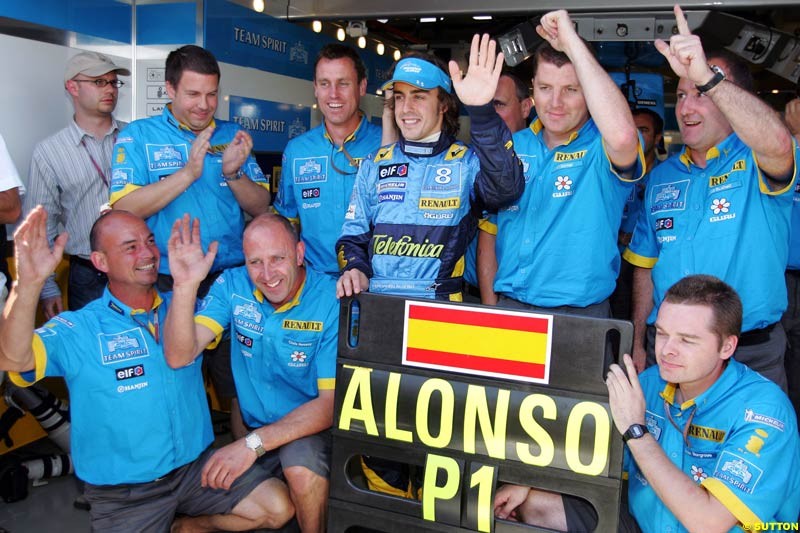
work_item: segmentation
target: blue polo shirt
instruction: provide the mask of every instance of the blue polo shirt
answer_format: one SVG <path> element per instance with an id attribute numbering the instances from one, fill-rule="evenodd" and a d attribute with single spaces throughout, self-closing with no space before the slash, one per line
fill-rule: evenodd
<path id="1" fill-rule="evenodd" d="M 35 331 L 32 344 L 35 360 L 35 370 L 21 374 L 9 373 L 12 382 L 25 387 L 47 376 L 64 376 L 70 395 L 72 457 L 78 477 L 87 482 L 100 485 L 149 482 L 196 459 L 213 441 L 213 433 L 203 381 L 201 359 L 176 371 L 168 366 L 157 338 L 166 317 L 168 303 L 158 294 L 151 311 L 132 309 L 113 296 L 106 287 L 104 295 L 78 311 L 62 313 Z"/>
<path id="2" fill-rule="evenodd" d="M 231 328 L 231 365 L 244 421 L 249 427 L 258 427 L 278 421 L 296 408 L 318 397 L 319 390 L 334 390 L 337 351 L 339 304 L 336 295 L 336 282 L 334 278 L 307 268 L 305 281 L 293 299 L 276 310 L 250 280 L 246 266 L 228 270 L 217 278 L 195 317 L 197 323 L 208 328 L 220 338 L 225 329 Z"/>
<path id="3" fill-rule="evenodd" d="M 583 307 L 602 302 L 614 291 L 620 263 L 617 239 L 624 205 L 633 187 L 633 183 L 642 176 L 644 158 L 641 149 L 630 181 L 617 173 L 607 156 L 600 133 L 591 118 L 566 143 L 548 150 L 543 137 L 543 124 L 537 119 L 529 128 L 514 134 L 514 144 L 525 171 L 525 191 L 518 201 L 498 211 L 496 221 L 498 271 L 495 278 L 494 291 L 529 304 L 544 307 L 570 306 Z"/>
<path id="4" fill-rule="evenodd" d="M 693 400 L 678 404 L 675 397 L 676 385 L 667 383 L 659 376 L 658 367 L 652 367 L 639 375 L 646 402 L 646 423 L 650 432 L 675 466 L 714 496 L 744 525 L 771 522 L 796 522 L 800 508 L 800 442 L 795 414 L 787 396 L 774 383 L 731 358 L 723 373 L 711 387 Z M 643 531 L 676 532 L 687 531 L 657 496 L 626 449 L 626 468 L 629 474 L 629 508 Z M 687 434 L 688 445 L 684 440 L 685 424 L 690 424 Z M 737 526 L 731 531 L 742 531 Z"/>
<path id="5" fill-rule="evenodd" d="M 244 213 L 222 174 L 222 153 L 241 128 L 232 122 L 214 120 L 211 125 L 215 128 L 210 141 L 211 145 L 205 157 L 202 175 L 163 209 L 147 218 L 146 222 L 153 232 L 162 257 L 167 257 L 167 244 L 173 223 L 186 213 L 201 220 L 202 227 L 201 238 L 204 249 L 214 240 L 220 245 L 211 272 L 243 264 L 242 237 L 244 226 Z M 119 134 L 112 158 L 112 176 L 109 199 L 112 204 L 135 190 L 166 178 L 185 166 L 196 135 L 173 116 L 168 106 L 164 107 L 162 115 L 132 122 Z M 265 176 L 251 154 L 241 168 L 251 180 L 269 189 Z M 159 273 L 169 274 L 169 261 L 160 262 Z"/>
<path id="6" fill-rule="evenodd" d="M 328 134 L 323 124 L 288 142 L 283 154 L 282 172 L 279 189 L 274 205 L 276 212 L 301 225 L 302 238 L 306 245 L 305 260 L 310 267 L 338 277 L 339 269 L 335 251 L 335 244 L 340 235 L 360 162 L 380 147 L 382 129 L 370 122 L 363 116 L 357 129 L 345 139 L 344 146 L 336 146 Z"/>
<path id="7" fill-rule="evenodd" d="M 794 178 L 782 189 L 773 191 L 756 164 L 753 153 L 734 133 L 708 151 L 706 168 L 702 169 L 691 162 L 690 149 L 663 162 L 649 175 L 644 206 L 624 258 L 635 266 L 651 268 L 654 287 L 654 307 L 647 324 L 653 324 L 663 297 L 668 288 L 685 276 L 700 273 L 716 276 L 732 286 L 740 295 L 744 311 L 742 332 L 761 328 L 779 321 L 787 304 L 784 273 L 788 259 L 790 217 L 792 205 Z"/>

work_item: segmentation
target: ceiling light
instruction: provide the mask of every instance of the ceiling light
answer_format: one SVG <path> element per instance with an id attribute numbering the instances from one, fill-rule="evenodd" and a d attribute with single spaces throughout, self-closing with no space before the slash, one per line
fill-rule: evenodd
<path id="1" fill-rule="evenodd" d="M 359 36 L 357 42 L 358 47 L 362 49 L 366 48 L 366 38 L 363 36 Z"/>
<path id="2" fill-rule="evenodd" d="M 476 15 L 472 17 L 472 19 L 478 21 L 483 21 L 492 20 L 492 16 L 490 15 Z"/>
<path id="3" fill-rule="evenodd" d="M 385 51 L 385 47 L 383 43 L 379 42 L 378 42 L 376 46 L 376 51 L 378 55 L 384 55 Z"/>
<path id="4" fill-rule="evenodd" d="M 336 33 L 336 36 L 339 41 L 344 41 L 346 37 L 345 31 L 343 28 L 339 28 Z"/>
<path id="5" fill-rule="evenodd" d="M 315 33 L 320 33 L 322 30 L 322 22 L 318 20 L 314 20 L 312 23 L 312 28 Z"/>
<path id="6" fill-rule="evenodd" d="M 264 0 L 253 0 L 252 4 L 255 11 L 260 13 L 264 11 L 265 7 L 265 5 Z"/>
<path id="7" fill-rule="evenodd" d="M 386 24 L 387 23 L 389 19 L 383 18 L 385 19 L 377 19 L 378 22 L 384 24 Z"/>
<path id="8" fill-rule="evenodd" d="M 419 20 L 419 22 L 423 23 L 427 23 L 436 22 L 438 18 L 434 17 L 421 17 Z"/>
<path id="9" fill-rule="evenodd" d="M 401 53 L 399 49 L 396 49 L 393 54 L 393 58 L 395 61 L 399 61 L 401 58 Z"/>

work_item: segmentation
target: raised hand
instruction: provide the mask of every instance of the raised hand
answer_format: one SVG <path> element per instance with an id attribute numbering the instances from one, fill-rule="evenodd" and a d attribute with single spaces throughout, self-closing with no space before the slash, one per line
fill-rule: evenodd
<path id="1" fill-rule="evenodd" d="M 450 61 L 449 69 L 455 91 L 462 103 L 475 106 L 487 104 L 492 101 L 502 69 L 504 57 L 502 53 L 496 53 L 496 42 L 490 39 L 489 34 L 484 34 L 482 37 L 476 34 L 473 38 L 470 51 L 467 75 L 462 79 L 458 64 L 454 61 Z"/>
<path id="2" fill-rule="evenodd" d="M 555 50 L 560 51 L 569 55 L 570 48 L 573 43 L 580 40 L 573 23 L 566 10 L 558 10 L 547 13 L 540 19 L 540 23 L 536 29 L 538 34 L 550 44 Z"/>
<path id="3" fill-rule="evenodd" d="M 200 236 L 200 224 L 198 218 L 191 222 L 189 214 L 184 214 L 183 219 L 176 220 L 172 228 L 168 243 L 168 255 L 171 275 L 176 286 L 184 284 L 199 284 L 208 275 L 216 255 L 218 247 L 217 241 L 212 242 L 209 246 L 207 254 L 203 252 Z"/>
<path id="4" fill-rule="evenodd" d="M 234 138 L 227 147 L 223 153 L 222 160 L 222 171 L 224 176 L 232 176 L 238 171 L 245 162 L 252 150 L 253 146 L 253 141 L 251 136 L 243 130 L 239 130 L 236 134 Z"/>
<path id="5" fill-rule="evenodd" d="M 20 225 L 14 234 L 15 252 L 18 279 L 20 284 L 42 284 L 55 270 L 62 258 L 68 236 L 66 232 L 58 235 L 51 250 L 47 236 L 47 214 L 44 208 L 40 205 L 33 209 Z"/>
<path id="6" fill-rule="evenodd" d="M 666 58 L 675 74 L 682 78 L 686 78 L 696 85 L 701 85 L 706 83 L 715 75 L 708 65 L 706 57 L 699 37 L 691 33 L 685 15 L 679 6 L 675 5 L 674 10 L 678 32 L 670 38 L 669 44 L 658 38 L 654 44 L 658 51 Z"/>

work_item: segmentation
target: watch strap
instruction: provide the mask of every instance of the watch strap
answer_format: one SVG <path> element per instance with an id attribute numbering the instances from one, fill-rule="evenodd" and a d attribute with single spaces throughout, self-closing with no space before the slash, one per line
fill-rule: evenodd
<path id="1" fill-rule="evenodd" d="M 648 433 L 648 429 L 645 425 L 641 424 L 632 424 L 625 432 L 622 436 L 624 443 L 632 439 L 638 439 L 643 437 Z"/>
<path id="2" fill-rule="evenodd" d="M 695 85 L 699 93 L 704 94 L 706 93 L 715 87 L 725 79 L 725 75 L 723 71 L 719 67 L 713 66 L 712 71 L 714 72 L 714 76 L 706 83 L 702 85 Z"/>

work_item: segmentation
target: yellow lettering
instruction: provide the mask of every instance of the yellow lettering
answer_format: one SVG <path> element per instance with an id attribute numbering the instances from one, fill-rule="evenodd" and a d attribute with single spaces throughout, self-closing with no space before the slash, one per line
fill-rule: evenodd
<path id="1" fill-rule="evenodd" d="M 371 382 L 370 378 L 372 370 L 368 368 L 345 365 L 344 368 L 353 370 L 345 395 L 342 406 L 339 423 L 339 429 L 349 431 L 352 420 L 359 420 L 363 422 L 367 434 L 374 436 L 379 436 L 372 405 L 371 392 Z M 355 407 L 357 399 L 360 407 Z"/>
<path id="2" fill-rule="evenodd" d="M 416 409 L 416 428 L 420 441 L 425 445 L 436 448 L 444 448 L 449 444 L 452 436 L 455 399 L 454 392 L 451 384 L 443 379 L 434 378 L 425 381 L 422 385 L 418 394 Z M 437 437 L 431 436 L 428 425 L 431 395 L 437 391 L 441 396 L 441 406 L 439 433 Z"/>
<path id="3" fill-rule="evenodd" d="M 611 432 L 611 422 L 607 411 L 602 405 L 592 402 L 580 402 L 573 407 L 568 417 L 565 441 L 565 453 L 568 466 L 576 473 L 595 476 L 603 472 L 608 459 L 608 445 Z M 587 464 L 581 463 L 580 450 L 581 427 L 586 416 L 591 416 L 594 420 L 594 438 L 591 461 Z"/>
<path id="4" fill-rule="evenodd" d="M 478 486 L 477 508 L 477 525 L 478 531 L 485 532 L 490 532 L 493 515 L 493 504 L 491 491 L 492 483 L 494 476 L 494 468 L 485 464 L 471 475 L 470 489 Z"/>
<path id="5" fill-rule="evenodd" d="M 472 384 L 468 386 L 465 407 L 464 430 L 464 451 L 475 455 L 476 437 L 476 425 L 480 424 L 481 434 L 489 456 L 499 459 L 505 459 L 505 444 L 507 420 L 510 392 L 502 389 L 498 390 L 494 419 L 495 424 L 493 428 L 486 396 L 486 388 Z"/>
<path id="6" fill-rule="evenodd" d="M 460 469 L 456 460 L 451 458 L 432 454 L 428 454 L 426 458 L 425 470 L 423 484 L 422 499 L 423 519 L 429 521 L 436 521 L 435 510 L 436 499 L 449 500 L 453 499 L 457 495 L 460 482 Z M 445 482 L 443 486 L 438 486 L 437 483 L 438 474 L 441 469 L 445 474 Z"/>
<path id="7" fill-rule="evenodd" d="M 552 438 L 540 424 L 534 419 L 533 412 L 539 406 L 542 410 L 543 418 L 550 420 L 555 420 L 557 416 L 556 402 L 551 397 L 541 394 L 531 394 L 522 401 L 519 415 L 521 427 L 539 447 L 538 456 L 531 453 L 531 445 L 520 442 L 516 444 L 517 454 L 521 461 L 529 465 L 545 467 L 551 464 L 554 458 L 555 450 Z"/>
<path id="8" fill-rule="evenodd" d="M 397 427 L 397 417 L 399 389 L 400 382 L 402 375 L 394 372 L 390 372 L 387 387 L 385 413 L 385 432 L 387 438 L 411 443 L 413 440 L 412 433 L 406 430 L 402 430 Z"/>

